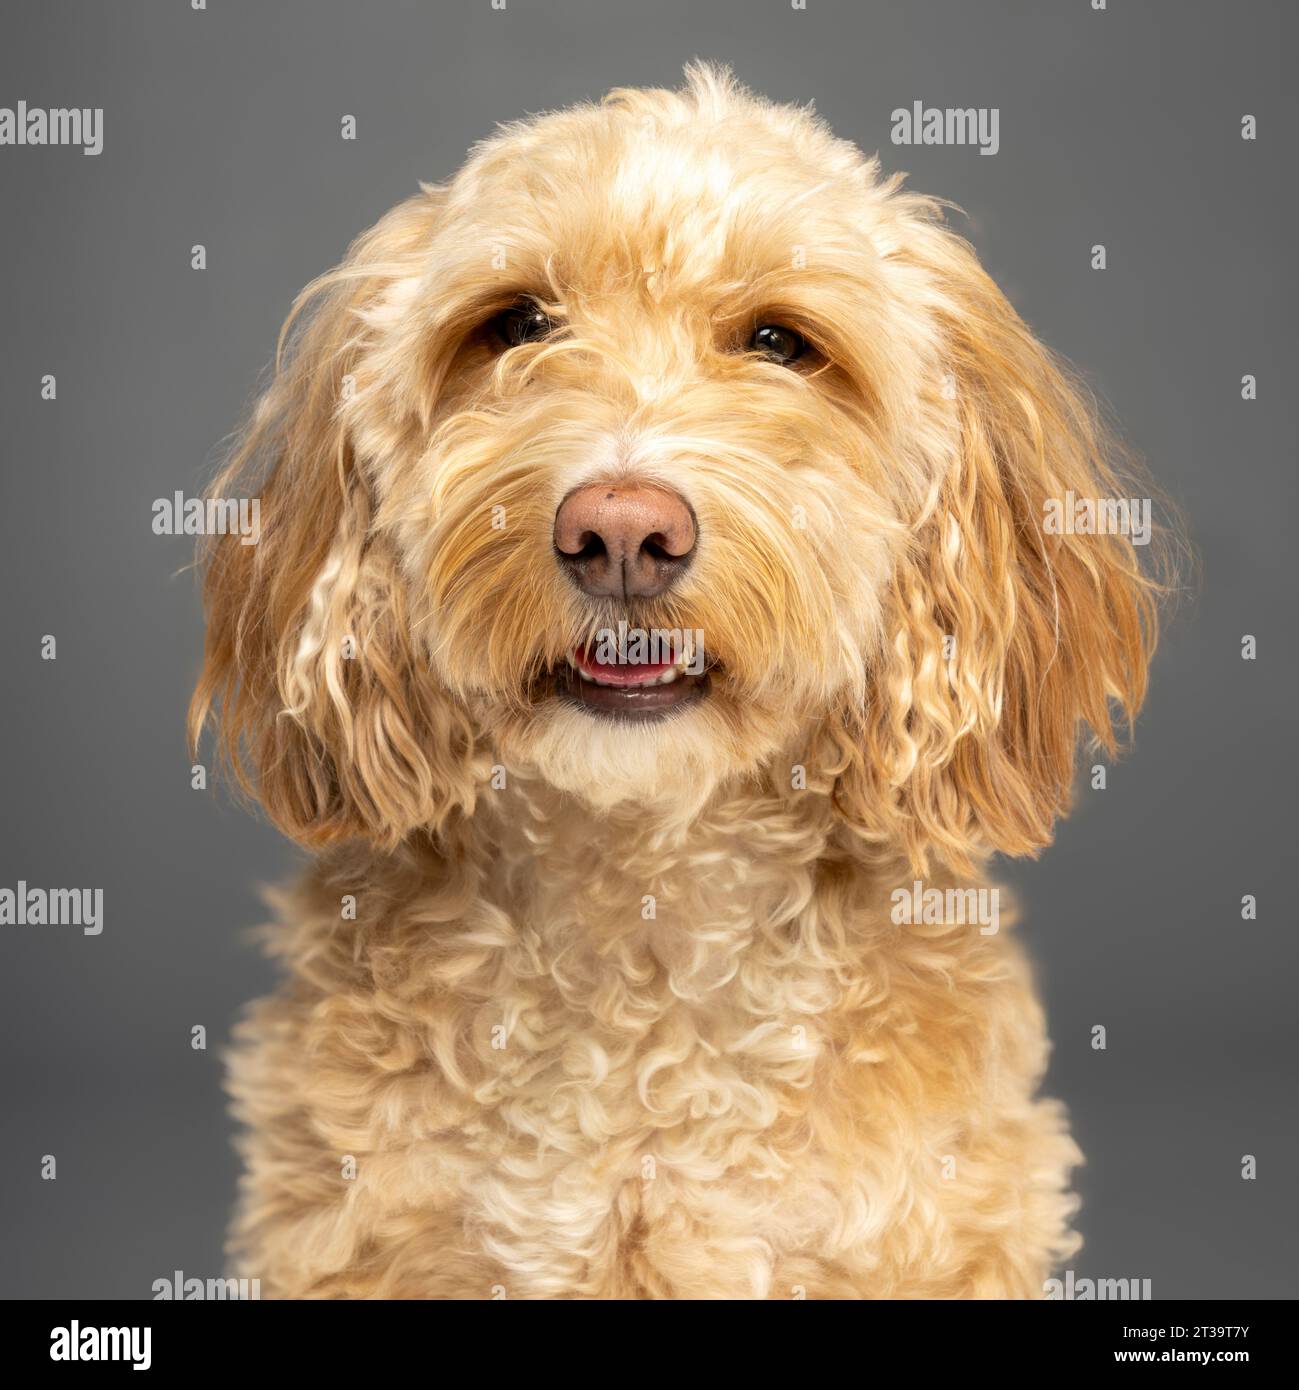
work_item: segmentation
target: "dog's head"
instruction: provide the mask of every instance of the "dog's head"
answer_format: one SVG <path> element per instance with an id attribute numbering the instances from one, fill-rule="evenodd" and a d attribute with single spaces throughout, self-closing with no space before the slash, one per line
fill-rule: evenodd
<path id="1" fill-rule="evenodd" d="M 307 843 L 363 834 L 386 846 L 472 806 L 493 762 L 520 768 L 594 804 L 701 801 L 728 779 L 761 775 L 788 786 L 796 763 L 860 833 L 924 855 L 1038 848 L 1066 803 L 1080 725 L 1111 745 L 1113 701 L 1132 712 L 1141 699 L 1153 633 L 1152 589 L 1129 537 L 1049 525 L 1052 505 L 1122 496 L 1088 405 L 937 213 L 803 111 L 761 102 L 712 69 L 695 68 L 684 91 L 616 91 L 605 101 L 509 127 L 477 149 L 455 180 L 402 203 L 357 241 L 342 266 L 306 289 L 288 324 L 275 376 L 215 492 L 261 496 L 260 543 L 217 540 L 207 560 L 207 660 L 193 704 L 194 729 L 219 704 L 227 743 L 279 825 Z"/>

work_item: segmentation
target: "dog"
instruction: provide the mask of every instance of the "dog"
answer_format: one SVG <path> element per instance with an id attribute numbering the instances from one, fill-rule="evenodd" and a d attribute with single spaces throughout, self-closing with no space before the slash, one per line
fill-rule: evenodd
<path id="1" fill-rule="evenodd" d="M 1049 1049 L 1041 1009 L 1006 908 L 965 914 L 951 904 L 987 902 L 991 855 L 1035 855 L 1068 807 L 1079 740 L 1114 754 L 1143 700 L 1161 585 L 1127 536 L 1043 525 L 1062 498 L 1133 495 L 1092 401 L 1019 318 L 941 211 L 804 110 L 766 102 L 716 66 L 693 64 L 681 90 L 632 90 L 499 129 L 454 177 L 394 207 L 294 303 L 270 381 L 211 494 L 260 496 L 259 543 L 212 537 L 203 558 L 207 643 L 189 718 L 195 744 L 210 723 L 239 783 L 315 861 L 266 932 L 287 979 L 236 1026 L 229 1080 L 246 1165 L 230 1245 L 239 1272 L 286 1298 L 1029 1298 L 1077 1247 L 1069 1172 L 1080 1159 L 1060 1105 L 1036 1096 Z"/>

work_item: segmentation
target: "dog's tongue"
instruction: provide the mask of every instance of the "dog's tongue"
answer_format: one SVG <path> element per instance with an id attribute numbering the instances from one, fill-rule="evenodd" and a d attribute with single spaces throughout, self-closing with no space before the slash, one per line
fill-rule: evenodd
<path id="1" fill-rule="evenodd" d="M 602 661 L 597 654 L 579 647 L 573 650 L 573 660 L 586 673 L 608 683 L 623 686 L 632 686 L 655 680 L 671 669 L 673 662 L 647 662 L 643 663 Z"/>

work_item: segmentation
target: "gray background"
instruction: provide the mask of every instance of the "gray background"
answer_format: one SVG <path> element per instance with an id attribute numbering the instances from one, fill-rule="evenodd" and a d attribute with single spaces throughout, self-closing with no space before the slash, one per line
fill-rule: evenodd
<path id="1" fill-rule="evenodd" d="M 1116 0 L 1101 14 L 1087 0 L 884 3 L 668 0 L 545 0 L 331 3 L 73 3 L 8 5 L 0 34 L 0 105 L 103 106 L 105 150 L 0 148 L 3 739 L 0 883 L 104 887 L 106 928 L 96 939 L 63 928 L 1 928 L 0 1292 L 15 1296 L 147 1296 L 156 1277 L 217 1274 L 236 1170 L 220 1086 L 219 1049 L 240 1006 L 272 984 L 243 930 L 261 918 L 255 887 L 291 867 L 291 847 L 217 790 L 191 791 L 182 719 L 200 650 L 200 618 L 187 541 L 151 534 L 152 499 L 199 492 L 248 400 L 294 293 L 419 180 L 444 179 L 494 123 L 629 84 L 674 84 L 691 56 L 724 60 L 771 98 L 815 103 L 837 130 L 969 212 L 966 227 L 990 270 L 1042 337 L 1081 366 L 1187 515 L 1203 574 L 1163 645 L 1135 753 L 1081 804 L 1042 861 L 1013 866 L 1057 1044 L 1048 1089 L 1068 1102 L 1084 1152 L 1081 1276 L 1151 1278 L 1155 1296 L 1294 1296 L 1296 1181 L 1292 715 L 1297 680 L 1291 617 L 1295 455 L 1293 10 L 1283 4 Z M 1000 108 L 1000 153 L 890 146 L 890 111 L 914 102 Z M 1109 270 L 1088 268 L 1093 242 L 1109 246 Z M 1259 920 L 1240 921 L 1241 894 L 1258 895 Z M 1258 374 L 1260 400 L 1239 399 L 1245 372 Z M 341 114 L 358 117 L 356 143 L 339 139 Z M 1245 112 L 1259 118 L 1257 143 L 1238 137 Z M 1259 660 L 1239 659 L 1245 632 L 1259 637 Z M 190 1050 L 193 1024 L 209 1028 L 209 1051 Z M 190 270 L 190 246 L 207 245 L 208 270 Z M 58 1156 L 57 1182 L 39 1180 L 45 1153 Z M 39 399 L 44 373 L 57 374 L 57 401 Z M 57 661 L 39 659 L 45 633 L 58 637 Z M 1258 1156 L 1258 1180 L 1241 1181 L 1245 1153 Z M 1090 1050 L 1096 1023 L 1108 1027 L 1108 1051 Z"/>

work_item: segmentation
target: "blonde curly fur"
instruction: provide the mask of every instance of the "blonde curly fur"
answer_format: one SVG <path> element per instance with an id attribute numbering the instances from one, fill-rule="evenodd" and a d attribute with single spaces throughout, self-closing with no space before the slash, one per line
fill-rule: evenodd
<path id="1" fill-rule="evenodd" d="M 240 1024 L 230 1070 L 247 1168 L 232 1242 L 242 1272 L 285 1297 L 1031 1297 L 1075 1246 L 1067 1174 L 1079 1157 L 1058 1105 L 1034 1098 L 1047 1056 L 1043 1020 L 1020 952 L 1003 929 L 893 922 L 891 894 L 901 886 L 980 886 L 990 853 L 1036 853 L 1067 806 L 1079 733 L 1114 751 L 1113 711 L 1130 720 L 1143 697 L 1159 584 L 1124 536 L 1050 535 L 1041 524 L 1047 498 L 1127 495 L 1089 400 L 1032 335 L 940 213 L 804 111 L 763 102 L 717 69 L 694 64 L 681 91 L 638 90 L 501 129 L 451 181 L 398 205 L 298 300 L 271 381 L 214 493 L 261 496 L 261 543 L 216 538 L 206 555 L 207 650 L 190 717 L 195 740 L 211 715 L 239 777 L 281 828 L 319 856 L 266 935 L 288 978 Z M 559 501 L 591 480 L 668 484 L 688 498 L 699 521 L 698 552 L 684 580 L 660 596 L 621 604 L 585 597 L 556 566 L 550 538 Z M 658 724 L 615 724 L 536 693 L 538 678 L 598 629 L 617 623 L 702 631 L 716 668 L 709 698 Z M 481 326 L 522 294 L 535 297 L 560 326 L 546 341 L 494 350 Z M 756 322 L 793 326 L 816 350 L 797 371 L 738 349 Z"/>

